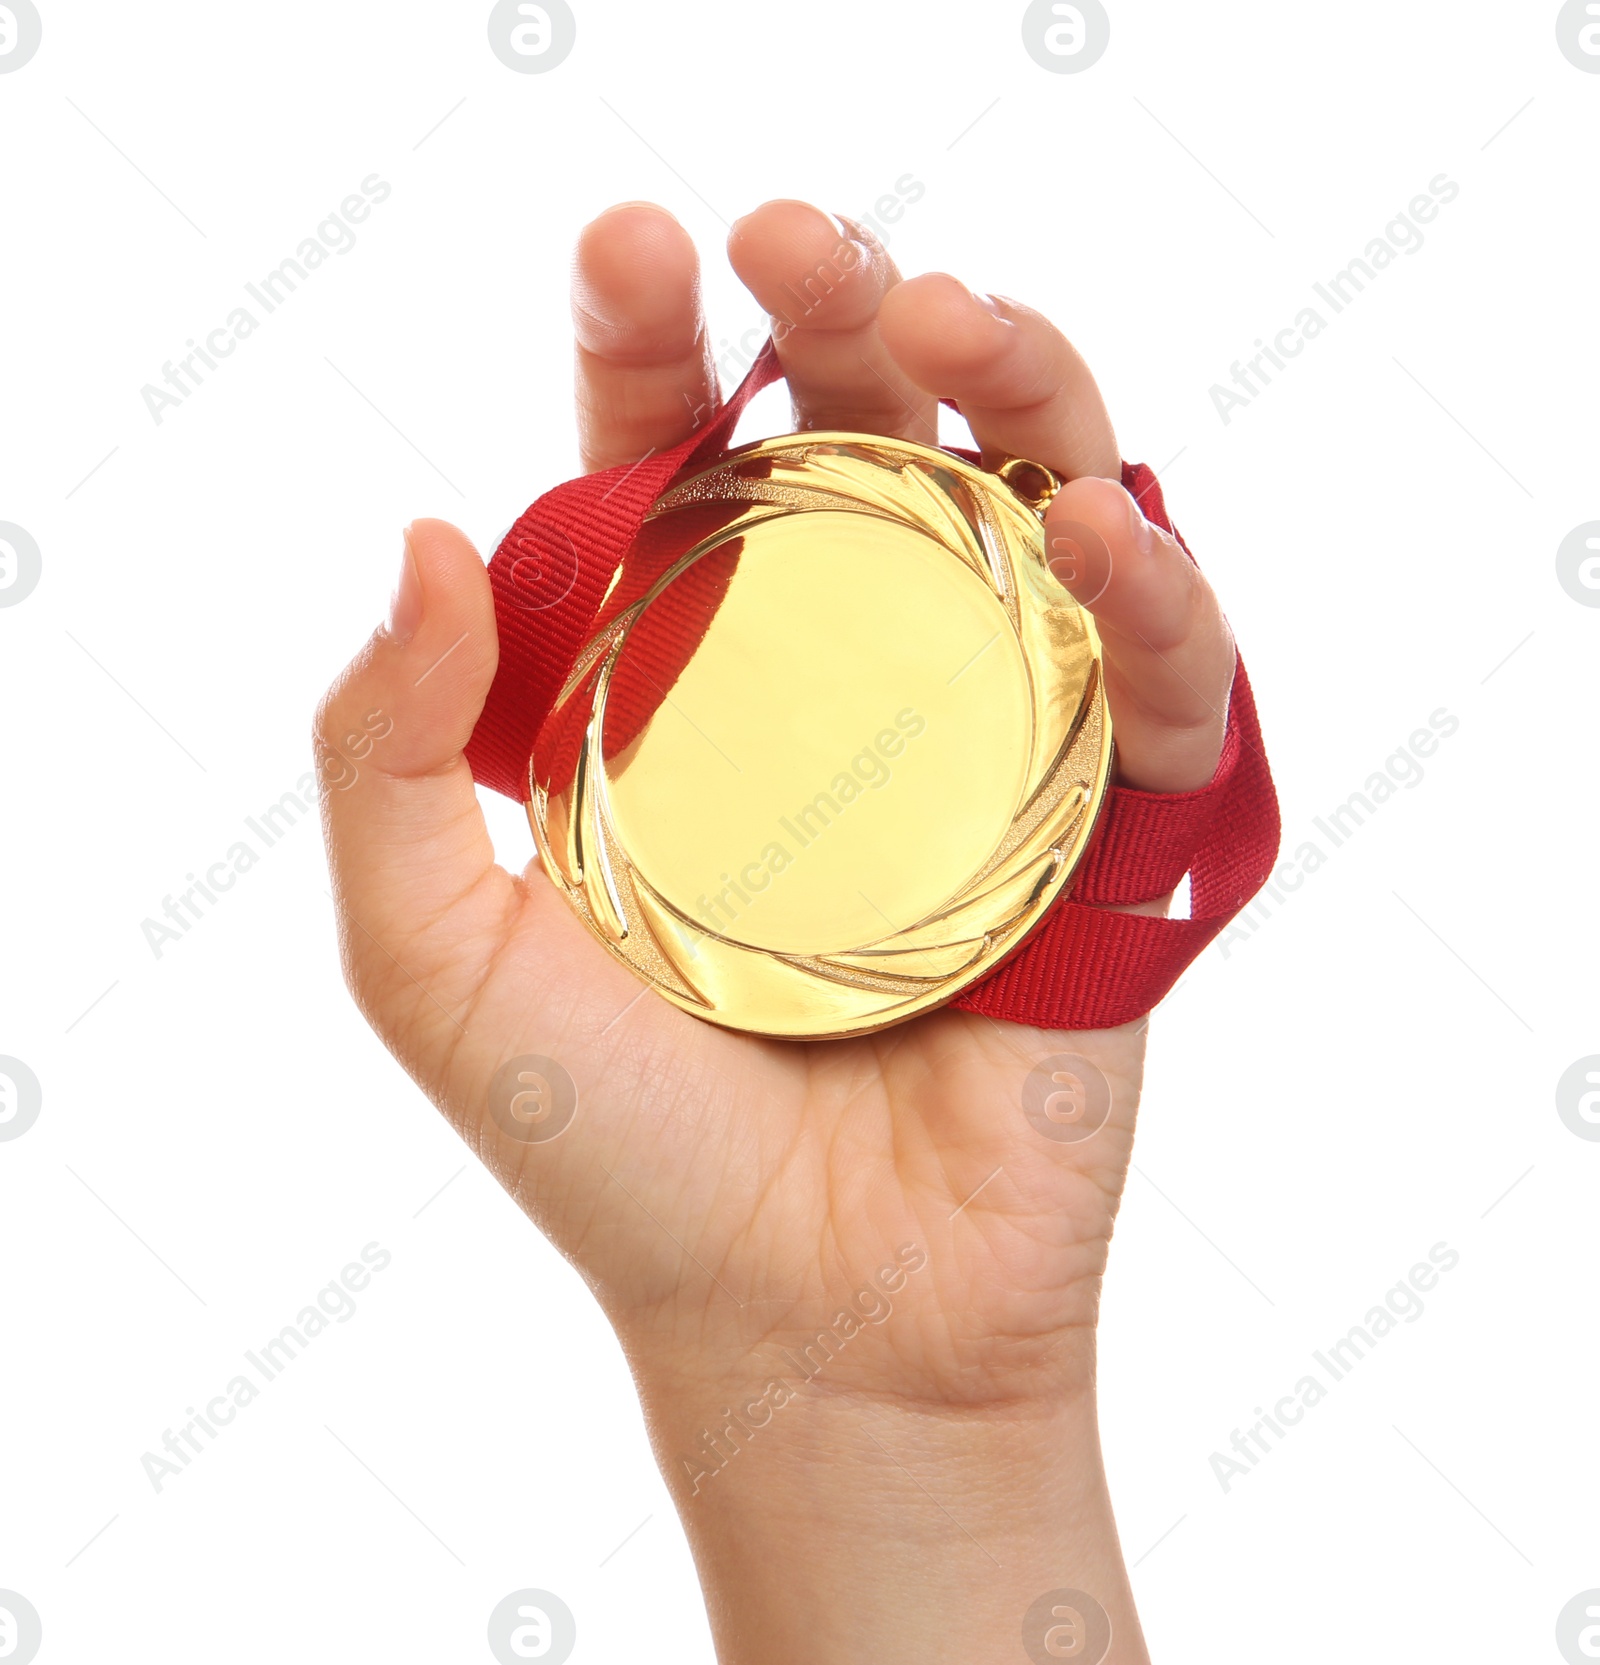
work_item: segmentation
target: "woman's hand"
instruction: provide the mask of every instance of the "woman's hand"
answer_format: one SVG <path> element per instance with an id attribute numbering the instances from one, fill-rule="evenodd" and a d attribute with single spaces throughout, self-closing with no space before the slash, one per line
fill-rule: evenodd
<path id="1" fill-rule="evenodd" d="M 1109 1523 L 1092 1429 L 1093 1333 L 1100 1276 L 1129 1158 L 1144 1047 L 1143 1026 L 1066 1036 L 947 1009 L 866 1038 L 806 1044 L 761 1041 L 704 1025 L 651 995 L 594 943 L 534 861 L 518 876 L 497 866 L 463 754 L 496 666 L 496 628 L 485 566 L 460 531 L 434 520 L 411 526 L 391 615 L 329 692 L 318 717 L 318 740 L 336 747 L 377 711 L 394 723 L 348 789 L 325 795 L 327 835 L 348 982 L 375 1030 L 516 1199 L 589 1280 L 626 1349 L 706 1579 L 723 1659 L 1014 1659 L 1024 1609 L 1057 1585 L 1089 1591 L 1113 1616 L 1113 1660 L 1143 1658 Z M 882 247 L 857 227 L 788 201 L 767 204 L 734 226 L 732 265 L 773 321 L 799 428 L 838 428 L 933 442 L 938 396 L 955 397 L 986 456 L 1028 455 L 1066 477 L 1046 523 L 1092 528 L 1058 572 L 1099 623 L 1122 780 L 1155 791 L 1203 786 L 1219 758 L 1235 652 L 1215 597 L 1173 539 L 1148 524 L 1121 485 L 1118 445 L 1088 367 L 1040 314 L 934 274 L 903 281 Z M 581 236 L 574 280 L 579 422 L 587 468 L 627 463 L 686 438 L 718 400 L 693 244 L 665 210 L 634 203 L 604 213 Z M 1024 1114 L 1022 1084 L 1044 1061 L 1070 1052 L 1101 1072 L 1111 1091 L 1108 1120 L 1092 1137 L 1063 1143 Z M 577 1111 L 560 1137 L 531 1141 L 489 1103 L 501 1067 L 527 1055 L 554 1060 L 576 1083 Z"/>

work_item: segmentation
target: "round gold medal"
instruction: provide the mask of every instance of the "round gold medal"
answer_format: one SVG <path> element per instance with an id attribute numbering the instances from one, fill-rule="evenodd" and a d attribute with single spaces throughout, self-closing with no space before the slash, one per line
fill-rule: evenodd
<path id="1" fill-rule="evenodd" d="M 1019 945 L 1069 883 L 1105 792 L 1112 750 L 1095 625 L 1050 570 L 1040 516 L 1058 481 L 1039 465 L 1014 460 L 992 473 L 935 448 L 855 434 L 821 432 L 778 437 L 732 451 L 666 490 L 618 570 L 589 641 L 538 738 L 530 768 L 530 818 L 545 869 L 601 942 L 669 1001 L 712 1023 L 774 1037 L 830 1037 L 881 1028 L 948 1001 Z"/>

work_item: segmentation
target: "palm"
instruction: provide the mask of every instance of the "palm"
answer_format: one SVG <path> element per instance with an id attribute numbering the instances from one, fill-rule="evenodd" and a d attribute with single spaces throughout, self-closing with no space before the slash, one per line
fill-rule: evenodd
<path id="1" fill-rule="evenodd" d="M 651 996 L 596 948 L 534 866 L 520 882 L 498 870 L 423 935 L 402 940 L 397 921 L 383 920 L 403 973 L 357 935 L 357 978 L 385 984 L 396 1049 L 520 1203 L 597 1285 L 613 1319 L 647 1347 L 695 1334 L 708 1378 L 761 1349 L 800 1348 L 905 1245 L 946 1245 L 894 1298 L 895 1311 L 917 1316 L 886 1331 L 896 1347 L 841 1351 L 831 1382 L 854 1387 L 865 1370 L 879 1390 L 941 1403 L 1008 1395 L 1015 1379 L 1034 1378 L 1053 1337 L 1092 1323 L 1095 1290 L 1130 1148 L 1143 1029 L 1067 1038 L 950 1010 L 865 1038 L 810 1045 L 754 1039 L 706 1026 Z M 1071 1049 L 1096 1064 L 1113 1086 L 1113 1117 L 1081 1144 L 1049 1140 L 1022 1113 L 1022 1080 L 1043 1058 Z M 528 1054 L 556 1059 L 578 1085 L 579 1112 L 560 1138 L 529 1144 L 507 1134 L 489 1112 L 491 1079 L 506 1060 Z"/>
<path id="2" fill-rule="evenodd" d="M 410 597 L 331 693 L 318 723 L 325 740 L 375 709 L 395 719 L 372 768 L 325 803 L 349 980 L 373 1025 L 517 1199 L 589 1278 L 630 1350 L 689 1380 L 763 1379 L 765 1357 L 803 1347 L 910 1245 L 926 1263 L 892 1293 L 895 1322 L 828 1362 L 826 1385 L 923 1403 L 967 1404 L 1056 1389 L 1079 1366 L 1131 1145 L 1144 1027 L 1067 1037 L 946 1010 L 862 1039 L 811 1044 L 761 1041 L 707 1026 L 657 999 L 599 950 L 535 865 L 519 879 L 497 867 L 462 754 L 496 662 L 492 601 L 480 560 L 454 528 L 420 521 L 408 536 Z M 1214 599 L 1170 537 L 1139 537 L 1142 518 L 1118 485 L 1116 440 L 1086 367 L 1048 322 L 1011 302 L 988 306 L 949 278 L 901 280 L 880 248 L 864 255 L 779 343 L 800 425 L 930 439 L 939 392 L 957 397 L 985 451 L 1032 455 L 1068 479 L 1051 510 L 1097 530 L 1108 564 L 1076 574 L 1101 628 L 1123 777 L 1152 790 L 1188 790 L 1210 778 L 1220 747 L 1233 649 Z M 591 467 L 627 462 L 679 440 L 714 393 L 692 244 L 660 211 L 633 208 L 603 216 L 581 242 L 576 307 L 585 456 Z M 773 203 L 736 227 L 730 249 L 741 276 L 770 312 L 794 289 L 798 246 L 839 235 L 814 209 Z M 1091 1138 L 1060 1143 L 1023 1115 L 1022 1082 L 1045 1058 L 1068 1051 L 1086 1057 L 1111 1085 L 1110 1117 Z M 578 1086 L 578 1113 L 558 1138 L 526 1143 L 490 1112 L 491 1084 L 503 1065 L 530 1054 L 556 1060 Z"/>

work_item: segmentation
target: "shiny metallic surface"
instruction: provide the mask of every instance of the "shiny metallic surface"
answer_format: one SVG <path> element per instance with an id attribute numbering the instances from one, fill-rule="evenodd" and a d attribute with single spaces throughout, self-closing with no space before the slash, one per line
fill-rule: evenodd
<path id="1" fill-rule="evenodd" d="M 797 1038 L 864 1033 L 946 1002 L 1017 947 L 1067 885 L 1089 838 L 1110 771 L 1111 738 L 1094 623 L 1049 571 L 1040 514 L 1059 483 L 1041 466 L 1013 458 L 994 474 L 936 449 L 855 434 L 811 433 L 760 441 L 674 484 L 654 507 L 603 604 L 594 635 L 539 736 L 531 764 L 529 815 L 546 871 L 604 946 L 680 1008 L 732 1029 Z"/>

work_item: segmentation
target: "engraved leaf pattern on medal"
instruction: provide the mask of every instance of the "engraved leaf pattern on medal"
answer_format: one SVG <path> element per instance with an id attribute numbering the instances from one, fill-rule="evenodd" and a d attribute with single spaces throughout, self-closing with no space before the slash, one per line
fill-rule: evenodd
<path id="1" fill-rule="evenodd" d="M 565 805 L 552 804 L 536 791 L 530 811 L 540 846 L 565 844 L 568 864 L 546 862 L 572 903 L 613 954 L 683 1007 L 743 1028 L 726 992 L 747 984 L 816 1017 L 814 1027 L 768 1028 L 767 1033 L 843 1033 L 880 1025 L 956 990 L 1037 924 L 1042 900 L 1060 888 L 1085 846 L 1109 770 L 1110 741 L 1092 622 L 1080 613 L 1075 627 L 1087 638 L 1087 673 L 1071 723 L 1036 754 L 1010 826 L 989 860 L 937 908 L 916 921 L 885 921 L 885 932 L 846 951 L 814 956 L 759 951 L 692 918 L 639 875 L 619 843 L 611 820 L 598 721 L 587 724 L 583 760 Z M 1039 636 L 1039 573 L 1021 583 L 1019 562 L 1040 566 L 1038 518 L 988 475 L 980 492 L 967 465 L 936 451 L 850 436 L 797 436 L 738 452 L 671 488 L 650 511 L 651 521 L 696 504 L 745 503 L 750 510 L 696 545 L 651 588 L 655 595 L 697 559 L 771 516 L 823 508 L 872 515 L 917 530 L 981 578 L 998 599 L 1015 633 Z M 571 677 L 561 699 L 593 697 L 596 717 L 604 710 L 604 689 L 648 598 L 608 628 L 609 640 L 593 643 L 581 663 L 607 662 L 597 678 Z M 1025 654 L 1036 723 L 1060 719 Z M 1062 590 L 1054 631 L 1076 607 Z"/>

